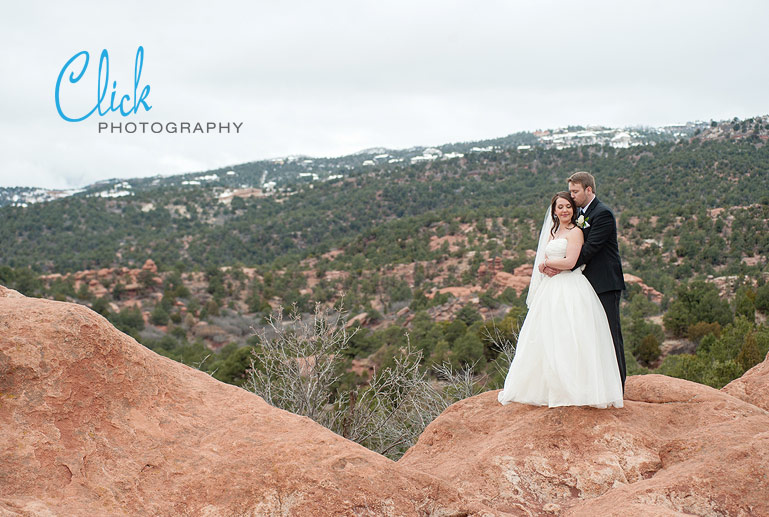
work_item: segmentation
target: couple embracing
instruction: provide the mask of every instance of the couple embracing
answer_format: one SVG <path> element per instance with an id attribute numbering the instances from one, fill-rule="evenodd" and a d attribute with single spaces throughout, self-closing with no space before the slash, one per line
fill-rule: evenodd
<path id="1" fill-rule="evenodd" d="M 503 404 L 514 402 L 552 407 L 578 405 L 598 407 L 623 407 L 623 393 L 626 374 L 619 311 L 621 291 L 625 288 L 618 248 L 616 223 L 613 213 L 595 197 L 595 179 L 588 172 L 576 172 L 568 178 L 569 192 L 558 192 L 552 199 L 542 228 L 526 304 L 529 310 L 520 332 L 515 356 L 498 399 Z"/>

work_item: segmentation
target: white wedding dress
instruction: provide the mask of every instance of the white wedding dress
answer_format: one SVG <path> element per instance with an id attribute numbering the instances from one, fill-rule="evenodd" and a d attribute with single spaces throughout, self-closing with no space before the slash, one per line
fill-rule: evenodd
<path id="1" fill-rule="evenodd" d="M 501 404 L 515 402 L 553 407 L 582 405 L 602 408 L 611 407 L 623 408 L 623 392 L 609 324 L 603 308 L 595 291 L 580 269 L 563 271 L 551 278 L 545 276 L 540 282 L 529 304 L 529 311 L 520 332 L 515 355 L 505 381 L 504 388 L 497 396 Z M 567 240 L 560 237 L 547 243 L 545 253 L 548 258 L 562 258 L 566 256 Z"/>

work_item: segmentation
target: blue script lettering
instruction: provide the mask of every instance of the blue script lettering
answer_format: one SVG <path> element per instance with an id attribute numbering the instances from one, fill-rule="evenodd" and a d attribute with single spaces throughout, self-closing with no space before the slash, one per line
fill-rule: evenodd
<path id="1" fill-rule="evenodd" d="M 111 112 L 119 111 L 124 117 L 138 112 L 140 105 L 146 112 L 153 108 L 146 102 L 150 92 L 150 86 L 146 85 L 142 88 L 141 93 L 137 96 L 143 64 L 144 54 L 143 46 L 139 46 L 136 55 L 134 73 L 133 106 L 130 104 L 132 99 L 131 95 L 123 95 L 116 105 L 117 82 L 113 80 L 108 109 L 101 106 L 106 97 L 109 81 L 109 57 L 106 48 L 102 51 L 99 62 L 97 88 L 97 102 L 89 112 L 78 118 L 66 115 L 62 109 L 60 98 L 61 84 L 66 72 L 80 56 L 84 56 L 85 60 L 79 72 L 72 71 L 69 77 L 69 83 L 74 84 L 79 82 L 87 69 L 89 61 L 89 55 L 87 51 L 78 52 L 66 62 L 57 79 L 55 91 L 55 102 L 58 113 L 65 120 L 71 122 L 78 122 L 86 119 L 96 112 L 102 117 Z"/>

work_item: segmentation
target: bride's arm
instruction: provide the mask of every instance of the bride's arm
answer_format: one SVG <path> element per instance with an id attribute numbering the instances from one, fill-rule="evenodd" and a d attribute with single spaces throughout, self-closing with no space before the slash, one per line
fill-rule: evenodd
<path id="1" fill-rule="evenodd" d="M 574 267 L 578 259 L 584 241 L 584 237 L 582 232 L 578 227 L 573 230 L 568 232 L 566 236 L 567 242 L 566 258 L 547 258 L 545 261 L 545 266 L 560 270 L 569 270 Z"/>

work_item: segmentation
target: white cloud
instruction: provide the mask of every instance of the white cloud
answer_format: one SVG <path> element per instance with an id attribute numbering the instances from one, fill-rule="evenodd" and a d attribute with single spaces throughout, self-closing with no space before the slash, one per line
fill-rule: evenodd
<path id="1" fill-rule="evenodd" d="M 769 18 L 769 3 L 758 1 L 731 3 L 701 1 L 543 2 L 478 1 L 370 2 L 340 0 L 325 2 L 137 2 L 130 6 L 88 1 L 47 4 L 42 2 L 16 3 L 5 8 L 0 24 L 0 66 L 11 79 L 0 83 L 0 185 L 79 186 L 99 179 L 188 172 L 288 154 L 338 155 L 370 147 L 404 147 L 502 136 L 511 132 L 575 124 L 652 125 L 699 119 L 743 117 L 766 113 L 765 86 L 769 81 L 763 23 Z M 53 101 L 54 82 L 64 62 L 78 50 L 89 50 L 93 77 L 101 48 L 109 51 L 111 80 L 117 80 L 119 95 L 132 91 L 134 55 L 139 44 L 146 49 L 142 80 L 151 86 L 151 112 L 130 118 L 104 117 L 111 121 L 243 121 L 240 135 L 98 135 L 96 116 L 78 125 L 59 119 Z M 77 93 L 84 105 L 95 102 L 96 80 L 91 76 Z"/>

